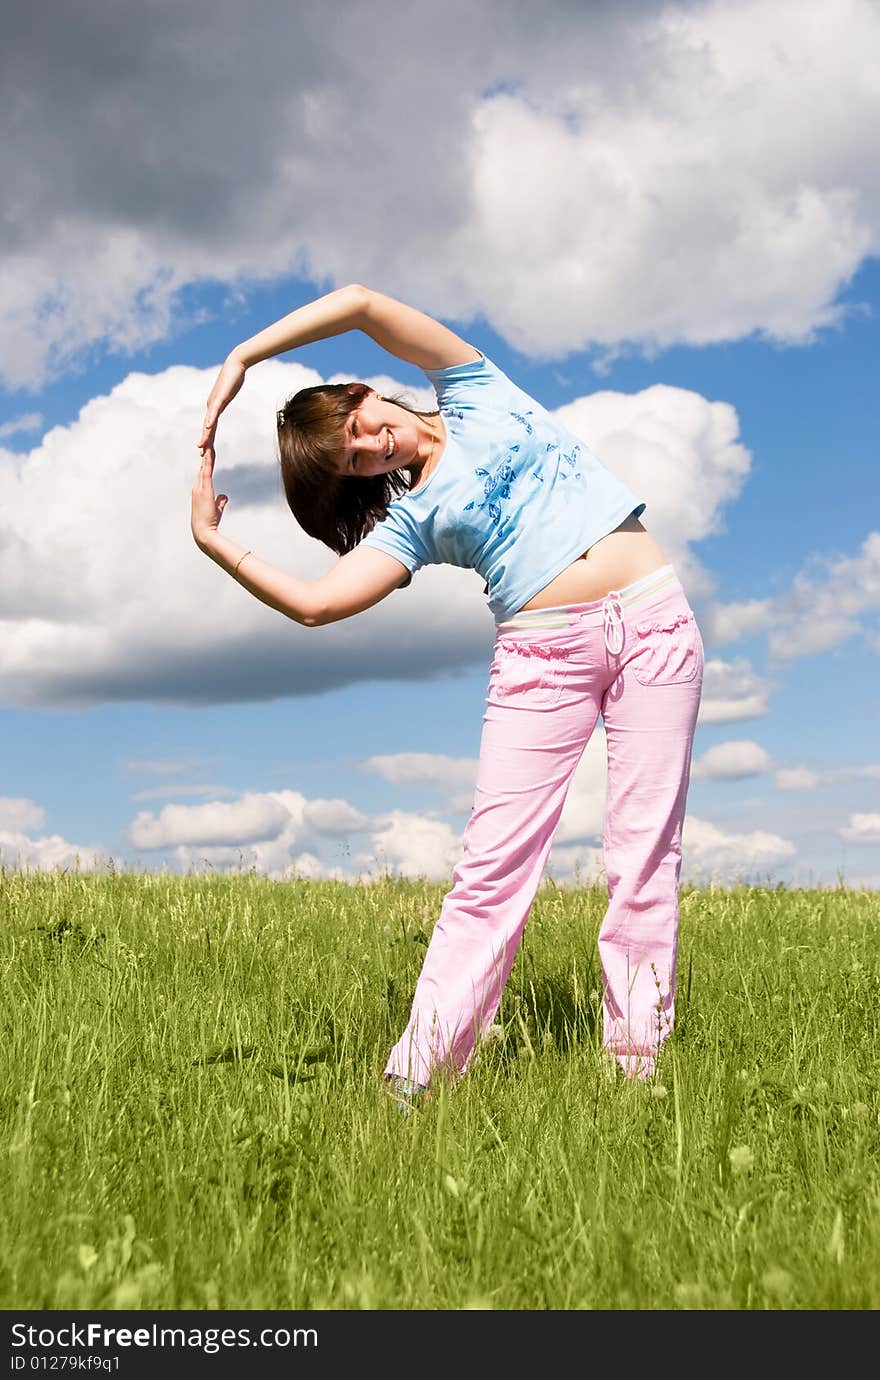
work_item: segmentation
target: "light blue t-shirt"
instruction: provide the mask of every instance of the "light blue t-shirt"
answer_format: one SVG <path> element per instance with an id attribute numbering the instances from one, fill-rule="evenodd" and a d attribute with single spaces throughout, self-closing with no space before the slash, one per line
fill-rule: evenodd
<path id="1" fill-rule="evenodd" d="M 425 372 L 435 388 L 448 442 L 436 468 L 424 483 L 389 503 L 386 515 L 361 543 L 393 555 L 413 574 L 426 564 L 448 564 L 477 570 L 488 586 L 488 604 L 497 622 L 510 617 L 599 539 L 615 529 L 631 512 L 640 517 L 646 506 L 575 437 L 483 355 L 475 362 Z"/>

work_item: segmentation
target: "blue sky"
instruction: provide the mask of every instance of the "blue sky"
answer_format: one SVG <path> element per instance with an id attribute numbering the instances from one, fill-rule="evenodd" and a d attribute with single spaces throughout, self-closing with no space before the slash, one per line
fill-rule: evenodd
<path id="1" fill-rule="evenodd" d="M 711 668 L 696 736 L 683 876 L 875 887 L 880 883 L 880 776 L 876 676 L 880 637 L 880 525 L 875 518 L 879 272 L 875 93 L 859 75 L 880 53 L 876 8 L 816 4 L 814 30 L 801 33 L 789 3 L 762 8 L 768 50 L 750 51 L 751 4 L 638 6 L 625 30 L 607 6 L 573 14 L 563 5 L 554 34 L 537 36 L 524 6 L 497 51 L 489 4 L 472 31 L 468 59 L 439 39 L 427 87 L 402 60 L 396 76 L 413 117 L 411 130 L 372 70 L 369 26 L 344 59 L 313 17 L 299 37 L 306 92 L 268 88 L 263 123 L 230 148 L 225 124 L 207 128 L 208 87 L 164 65 L 161 91 L 149 78 L 163 56 L 154 18 L 123 38 L 135 76 L 123 87 L 109 69 L 62 130 L 53 120 L 47 35 L 45 120 L 20 131 L 20 169 L 32 169 L 43 138 L 45 176 L 20 175 L 21 205 L 42 227 L 37 238 L 9 237 L 0 405 L 0 587 L 3 597 L 0 848 L 6 863 L 223 869 L 250 864 L 271 875 L 451 874 L 478 750 L 492 624 L 474 574 L 434 570 L 346 628 L 304 630 L 250 600 L 191 545 L 187 506 L 199 423 L 214 373 L 231 346 L 332 287 L 360 280 L 442 317 L 550 409 L 569 407 L 570 424 L 649 502 L 643 521 L 669 551 L 698 615 Z M 381 378 L 424 391 L 425 377 L 353 332 L 255 368 L 218 431 L 218 475 L 258 476 L 267 501 L 237 504 L 232 481 L 225 529 L 301 574 L 315 574 L 333 559 L 301 534 L 278 496 L 271 425 L 275 401 L 312 376 Z M 550 863 L 560 881 L 599 868 L 603 751 L 600 731 L 586 752 Z M 216 55 L 231 66 L 245 34 L 233 9 L 220 5 Z M 852 107 L 801 129 L 846 68 Z M 405 55 L 430 31 L 431 8 L 414 6 L 400 34 Z M 219 147 L 224 156 L 216 207 L 193 173 Z M 96 119 L 103 81 L 129 145 Z M 761 146 L 744 147 L 742 99 L 754 98 Z M 261 92 L 259 65 L 240 65 L 238 98 Z M 195 65 L 197 38 L 181 20 L 180 50 Z M 54 157 L 73 167 L 48 200 Z M 459 87 L 454 118 L 441 98 L 453 70 Z M 278 139 L 296 120 L 309 137 Z M 785 59 L 767 82 L 773 50 Z"/>

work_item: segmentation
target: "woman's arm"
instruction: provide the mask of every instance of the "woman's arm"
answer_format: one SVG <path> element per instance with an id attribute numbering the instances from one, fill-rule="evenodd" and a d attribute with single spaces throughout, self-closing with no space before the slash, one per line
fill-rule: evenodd
<path id="1" fill-rule="evenodd" d="M 192 494 L 192 532 L 198 547 L 259 600 L 306 627 L 320 626 L 352 616 L 374 605 L 401 585 L 409 573 L 406 567 L 392 556 L 369 547 L 359 547 L 340 558 L 328 572 L 317 580 L 302 580 L 277 568 L 219 532 L 219 523 L 227 504 L 226 495 L 214 496 L 212 476 L 213 452 L 207 449 Z"/>
<path id="2" fill-rule="evenodd" d="M 480 359 L 480 352 L 433 318 L 397 300 L 356 283 L 332 292 L 298 309 L 236 347 L 229 354 L 209 396 L 202 434 L 197 444 L 202 452 L 213 445 L 219 415 L 241 388 L 247 368 L 256 363 L 300 346 L 359 328 L 396 357 L 424 369 L 440 369 Z"/>
<path id="3" fill-rule="evenodd" d="M 433 318 L 390 297 L 356 283 L 330 293 L 299 309 L 237 347 L 231 352 L 245 367 L 288 350 L 353 329 L 361 329 L 385 349 L 397 357 L 424 369 L 438 369 L 475 361 L 481 353 Z"/>

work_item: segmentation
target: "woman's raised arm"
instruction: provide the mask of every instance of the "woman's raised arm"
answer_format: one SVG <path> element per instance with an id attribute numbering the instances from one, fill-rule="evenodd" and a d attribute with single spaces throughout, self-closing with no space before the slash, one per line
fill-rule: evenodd
<path id="1" fill-rule="evenodd" d="M 480 352 L 434 318 L 395 299 L 358 284 L 351 284 L 319 298 L 296 310 L 233 349 L 220 372 L 208 400 L 203 430 L 197 445 L 202 452 L 213 447 L 219 415 L 241 388 L 246 369 L 259 362 L 303 345 L 344 333 L 352 329 L 360 329 L 396 357 L 424 369 L 438 369 L 471 362 L 480 357 Z"/>
<path id="2" fill-rule="evenodd" d="M 365 290 L 358 285 L 352 285 L 332 292 L 296 310 L 230 351 L 213 387 L 207 403 L 203 430 L 197 445 L 202 453 L 213 447 L 217 423 L 221 413 L 241 388 L 247 368 L 254 364 L 305 344 L 344 333 L 359 326 L 365 306 Z"/>
<path id="3" fill-rule="evenodd" d="M 245 367 L 288 350 L 353 329 L 361 329 L 385 349 L 397 357 L 425 369 L 438 369 L 474 361 L 480 353 L 452 331 L 428 315 L 393 298 L 358 284 L 352 284 L 328 294 L 300 308 L 237 347 L 230 353 Z"/>
<path id="4" fill-rule="evenodd" d="M 422 312 L 381 293 L 366 289 L 360 289 L 366 296 L 361 329 L 385 349 L 397 357 L 424 369 L 441 369 L 472 362 L 480 358 L 480 352 L 438 321 Z"/>

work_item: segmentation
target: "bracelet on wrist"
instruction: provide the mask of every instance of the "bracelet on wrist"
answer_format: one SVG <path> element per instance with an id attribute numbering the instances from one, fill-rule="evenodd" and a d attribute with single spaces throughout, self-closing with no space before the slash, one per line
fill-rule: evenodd
<path id="1" fill-rule="evenodd" d="M 247 556 L 254 553 L 251 550 L 247 550 L 236 562 L 232 572 L 234 578 L 237 576 L 240 565 Z"/>

